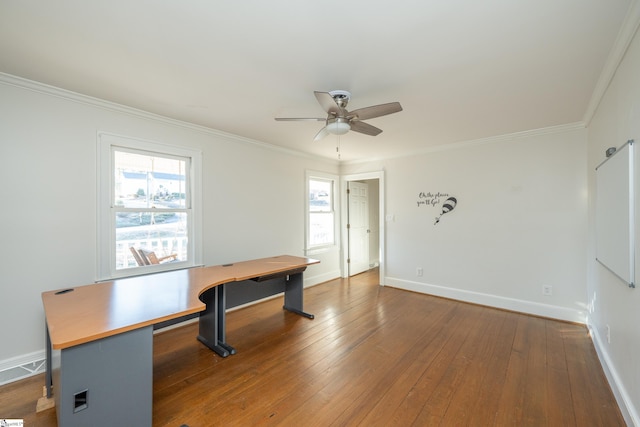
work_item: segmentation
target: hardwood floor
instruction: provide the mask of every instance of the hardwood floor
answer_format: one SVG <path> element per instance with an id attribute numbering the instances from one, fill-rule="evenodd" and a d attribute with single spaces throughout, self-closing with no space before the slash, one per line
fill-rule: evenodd
<path id="1" fill-rule="evenodd" d="M 297 426 L 621 426 L 625 425 L 584 326 L 514 313 L 378 286 L 377 269 L 346 280 L 335 280 L 305 290 L 305 310 L 316 315 L 313 321 L 281 310 L 282 297 L 229 313 L 227 339 L 239 352 L 223 360 L 196 341 L 197 323 L 158 334 L 154 339 L 154 426 L 243 426 L 270 425 Z M 56 426 L 55 409 L 36 414 L 35 408 L 44 380 L 42 375 L 0 387 L 0 418 L 23 418 L 26 426 Z"/>

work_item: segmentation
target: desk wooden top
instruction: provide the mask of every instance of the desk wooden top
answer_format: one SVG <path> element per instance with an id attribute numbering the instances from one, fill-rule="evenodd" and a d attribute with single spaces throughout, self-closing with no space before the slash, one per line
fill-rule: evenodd
<path id="1" fill-rule="evenodd" d="M 62 349 L 195 313 L 205 310 L 205 305 L 199 298 L 202 293 L 209 289 L 222 284 L 299 269 L 320 262 L 309 258 L 284 255 L 218 266 L 193 268 L 134 277 L 65 289 L 43 292 L 42 297 L 51 341 L 53 349 Z"/>

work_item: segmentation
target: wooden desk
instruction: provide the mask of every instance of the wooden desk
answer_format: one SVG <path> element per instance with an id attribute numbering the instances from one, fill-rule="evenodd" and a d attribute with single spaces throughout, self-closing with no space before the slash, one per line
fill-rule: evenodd
<path id="1" fill-rule="evenodd" d="M 304 312 L 302 294 L 303 289 L 302 274 L 307 266 L 320 262 L 313 259 L 285 255 L 212 267 L 203 267 L 153 274 L 42 293 L 47 329 L 47 393 L 50 398 L 52 383 L 59 426 L 89 425 L 151 425 L 152 397 L 152 343 L 153 325 L 200 313 L 200 327 L 198 339 L 223 357 L 235 353 L 235 349 L 226 343 L 225 322 L 226 309 L 281 292 L 285 294 L 284 308 L 310 318 L 314 317 Z"/>

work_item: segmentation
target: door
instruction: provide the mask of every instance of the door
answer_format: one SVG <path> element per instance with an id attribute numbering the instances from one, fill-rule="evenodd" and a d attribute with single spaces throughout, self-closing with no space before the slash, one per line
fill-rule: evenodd
<path id="1" fill-rule="evenodd" d="M 348 237 L 349 255 L 348 253 L 349 277 L 360 273 L 369 269 L 369 235 L 370 231 L 369 226 L 369 215 L 368 184 L 359 182 L 352 181 L 348 183 Z"/>

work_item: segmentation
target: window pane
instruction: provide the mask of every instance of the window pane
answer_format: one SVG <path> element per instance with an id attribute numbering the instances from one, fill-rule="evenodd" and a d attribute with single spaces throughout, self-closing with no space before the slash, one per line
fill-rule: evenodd
<path id="1" fill-rule="evenodd" d="M 187 229 L 188 215 L 183 212 L 153 211 L 136 212 L 119 212 L 115 213 L 116 233 L 116 270 L 140 266 L 131 249 L 152 251 L 159 263 L 182 261 L 188 260 L 188 240 Z"/>
<path id="2" fill-rule="evenodd" d="M 114 206 L 129 208 L 140 208 L 173 209 L 186 207 L 186 161 L 182 159 L 160 157 L 149 154 L 139 154 L 121 151 L 114 151 L 115 177 L 114 185 L 115 195 Z"/>
<path id="3" fill-rule="evenodd" d="M 309 245 L 315 245 L 334 244 L 334 218 L 332 213 L 310 213 L 309 218 Z"/>
<path id="4" fill-rule="evenodd" d="M 328 180 L 309 180 L 309 212 L 332 212 L 332 181 Z"/>

